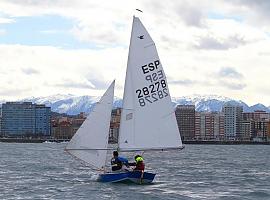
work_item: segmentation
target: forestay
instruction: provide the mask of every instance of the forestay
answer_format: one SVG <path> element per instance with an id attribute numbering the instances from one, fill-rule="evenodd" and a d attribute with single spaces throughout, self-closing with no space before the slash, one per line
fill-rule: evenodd
<path id="1" fill-rule="evenodd" d="M 66 147 L 66 151 L 67 151 L 74 156 L 86 162 L 91 165 L 95 168 L 100 169 L 104 169 L 106 158 L 108 144 L 108 140 L 110 124 L 112 106 L 113 102 L 115 81 L 112 82 L 112 83 L 96 105 L 93 110 L 88 116 L 82 125 L 73 137 Z"/>
<path id="2" fill-rule="evenodd" d="M 121 151 L 130 150 L 165 149 L 170 148 L 181 148 L 182 144 L 171 99 L 165 74 L 156 49 L 154 42 L 138 17 L 134 17 L 130 42 L 129 52 L 125 83 L 123 103 L 123 110 L 121 116 L 119 139 L 119 148 Z"/>

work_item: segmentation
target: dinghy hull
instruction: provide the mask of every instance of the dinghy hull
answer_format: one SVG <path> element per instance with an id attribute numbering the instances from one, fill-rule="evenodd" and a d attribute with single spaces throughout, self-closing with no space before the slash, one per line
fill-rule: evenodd
<path id="1" fill-rule="evenodd" d="M 135 171 L 131 171 L 133 172 L 128 172 L 110 173 L 100 174 L 98 180 L 98 181 L 103 182 L 128 182 L 140 184 L 145 184 L 150 183 L 153 181 L 156 174 L 151 173 L 147 172 Z"/>

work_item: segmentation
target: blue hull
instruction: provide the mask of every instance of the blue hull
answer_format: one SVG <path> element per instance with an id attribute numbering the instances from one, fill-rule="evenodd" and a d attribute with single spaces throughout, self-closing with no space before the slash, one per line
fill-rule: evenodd
<path id="1" fill-rule="evenodd" d="M 110 173 L 100 174 L 98 180 L 98 181 L 103 182 L 131 182 L 139 184 L 151 183 L 153 181 L 156 174 L 145 172 L 142 173 L 141 171 L 133 171 L 131 172 L 126 172 Z"/>

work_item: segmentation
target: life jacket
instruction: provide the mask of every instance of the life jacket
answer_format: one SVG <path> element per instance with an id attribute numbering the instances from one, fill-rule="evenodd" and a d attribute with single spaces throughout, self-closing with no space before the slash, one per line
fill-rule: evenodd
<path id="1" fill-rule="evenodd" d="M 139 170 L 143 171 L 145 169 L 145 165 L 143 161 L 144 161 L 143 157 L 142 156 L 138 156 L 135 160 L 136 162 L 136 166 L 134 170 Z"/>

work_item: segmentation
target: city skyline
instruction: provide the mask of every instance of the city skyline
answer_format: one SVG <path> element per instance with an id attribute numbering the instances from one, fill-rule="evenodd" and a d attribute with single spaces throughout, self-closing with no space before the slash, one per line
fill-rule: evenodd
<path id="1" fill-rule="evenodd" d="M 112 80 L 116 77 L 116 96 L 122 97 L 132 19 L 133 14 L 139 15 L 155 41 L 164 69 L 168 77 L 170 92 L 172 96 L 186 96 L 194 94 L 214 94 L 242 100 L 250 104 L 262 103 L 269 107 L 270 97 L 269 89 L 270 83 L 266 81 L 270 70 L 268 66 L 270 53 L 269 16 L 268 12 L 270 3 L 263 1 L 250 1 L 246 0 L 232 1 L 181 1 L 177 2 L 171 1 L 110 1 L 80 1 L 72 0 L 67 2 L 62 0 L 50 1 L 10 1 L 2 0 L 0 4 L 0 69 L 1 99 L 14 100 L 25 98 L 31 96 L 46 96 L 58 93 L 67 94 L 100 96 Z M 145 13 L 136 13 L 135 8 L 140 8 Z"/>
<path id="2" fill-rule="evenodd" d="M 54 112 L 70 114 L 75 115 L 81 112 L 89 113 L 92 109 L 95 104 L 100 98 L 100 96 L 87 96 L 85 95 L 81 96 L 77 96 L 69 94 L 65 95 L 55 95 L 44 97 L 32 97 L 24 99 L 16 100 L 22 102 L 30 102 L 38 104 L 44 104 L 51 107 Z M 202 96 L 198 95 L 192 96 L 172 97 L 172 101 L 173 105 L 195 105 L 196 111 L 215 112 L 220 112 L 223 106 L 226 102 L 230 102 L 234 104 L 243 106 L 243 112 L 252 112 L 256 110 L 263 110 L 270 113 L 270 106 L 268 107 L 265 105 L 259 103 L 254 105 L 247 105 L 245 102 L 232 99 L 226 97 L 210 95 L 210 96 L 206 95 Z M 122 98 L 116 97 L 115 95 L 114 100 L 113 107 L 116 108 L 122 107 Z M 7 102 L 0 99 L 0 104 Z"/>
<path id="3" fill-rule="evenodd" d="M 195 111 L 195 105 L 178 105 L 175 109 L 175 116 L 181 137 L 183 141 L 235 141 L 252 141 L 256 142 L 269 141 L 270 125 L 270 113 L 259 110 L 251 112 L 243 112 L 243 106 L 239 105 L 235 105 L 228 102 L 222 106 L 222 111 L 215 112 Z M 40 138 L 42 142 L 46 138 L 54 140 L 57 139 L 69 139 L 73 136 L 83 123 L 87 116 L 83 111 L 76 115 L 71 115 L 56 113 L 52 113 L 51 107 L 47 107 L 43 104 L 34 104 L 30 102 L 11 102 L 3 104 L 0 120 L 0 137 L 9 137 L 21 139 L 34 137 L 36 139 Z M 120 121 L 122 108 L 117 108 L 112 110 L 111 115 L 109 137 L 111 142 L 116 141 L 119 134 Z"/>

